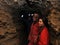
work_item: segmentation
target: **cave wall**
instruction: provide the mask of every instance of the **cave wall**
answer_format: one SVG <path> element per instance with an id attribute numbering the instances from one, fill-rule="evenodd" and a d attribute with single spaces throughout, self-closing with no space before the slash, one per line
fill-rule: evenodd
<path id="1" fill-rule="evenodd" d="M 0 45 L 19 45 L 20 40 L 19 42 L 20 38 L 19 40 L 19 36 L 20 36 L 18 31 L 17 33 L 17 28 L 21 28 L 18 26 L 17 27 L 13 20 L 13 17 L 11 13 L 12 13 L 16 10 L 21 7 L 22 10 L 25 5 L 23 4 L 27 3 L 25 4 L 28 4 L 25 0 L 23 1 L 24 0 L 20 1 L 21 3 L 18 3 L 19 1 L 17 2 L 4 0 L 0 0 Z M 51 31 L 51 34 L 55 36 L 56 37 L 51 36 L 51 43 L 54 45 L 60 45 L 60 35 L 59 37 L 60 31 L 60 8 L 59 7 L 60 3 L 57 1 L 51 1 L 52 5 L 52 7 L 48 8 L 50 10 L 50 14 L 47 16 L 49 17 L 47 17 L 49 22 L 48 22 L 50 26 L 55 30 L 52 30 L 56 32 L 55 33 Z M 39 2 L 37 5 L 40 7 L 41 6 L 40 3 L 41 2 L 37 1 L 38 2 Z M 35 0 L 32 2 L 35 2 L 36 4 L 36 1 Z M 45 1 L 44 3 L 46 4 Z M 22 2 L 26 2 L 24 3 Z M 33 7 L 32 9 L 34 9 Z M 13 8 L 13 12 L 12 10 Z M 5 2 L 4 3 L 4 1 L 5 1 Z M 8 4 L 8 2 L 9 2 L 9 3 Z M 22 7 L 22 5 L 23 5 L 23 6 Z M 34 6 L 34 5 L 33 4 L 33 6 Z M 26 9 L 27 9 L 27 8 L 26 7 Z M 44 13 L 44 12 L 43 11 L 43 13 Z M 22 27 L 22 26 L 21 25 L 21 27 Z"/>

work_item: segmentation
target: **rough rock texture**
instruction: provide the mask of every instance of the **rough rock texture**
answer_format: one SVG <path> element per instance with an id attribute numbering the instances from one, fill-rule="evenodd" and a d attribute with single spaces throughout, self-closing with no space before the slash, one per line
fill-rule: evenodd
<path id="1" fill-rule="evenodd" d="M 16 28 L 14 23 L 13 22 L 12 17 L 10 13 L 2 9 L 0 9 L 0 45 L 18 45 L 19 43 L 18 44 L 19 39 L 17 35 L 19 34 L 16 32 Z"/>
<path id="2" fill-rule="evenodd" d="M 53 9 L 52 8 L 51 13 L 48 17 L 48 19 L 52 27 L 58 32 L 60 32 L 60 11 L 57 10 L 57 9 Z"/>
<path id="3" fill-rule="evenodd" d="M 48 22 L 50 26 L 54 29 L 55 32 L 56 30 L 55 37 L 56 38 L 52 37 L 51 38 L 52 41 L 50 41 L 54 44 L 52 45 L 60 45 L 60 34 L 59 36 L 60 30 L 60 11 L 59 10 L 55 8 L 56 9 L 52 8 L 54 9 L 51 9 L 51 12 L 49 16 L 48 17 L 48 21 L 50 22 Z"/>
<path id="4" fill-rule="evenodd" d="M 23 36 L 24 33 L 21 31 L 22 33 L 19 35 L 16 29 L 15 29 L 20 28 L 20 27 L 17 27 L 17 25 L 15 25 L 15 23 L 13 22 L 12 15 L 10 12 L 13 12 L 13 11 L 11 11 L 11 9 L 10 9 L 12 7 L 14 8 L 15 7 L 16 9 L 22 5 L 26 4 L 22 2 L 25 2 L 25 0 L 24 1 L 22 0 L 22 1 L 20 1 L 20 3 L 18 3 L 19 1 L 18 2 L 15 2 L 11 0 L 9 1 L 9 0 L 0 0 L 0 45 L 19 45 L 19 41 L 20 43 L 24 41 L 22 41 L 25 36 Z M 54 36 L 51 36 L 51 42 L 53 45 L 60 45 L 60 10 L 59 10 L 60 8 L 59 8 L 60 2 L 57 2 L 56 1 L 54 2 L 54 1 L 51 1 L 51 3 L 54 3 L 52 4 L 53 6 L 52 7 L 55 7 L 53 9 L 50 10 L 52 12 L 48 15 L 48 17 L 47 16 L 49 22 L 48 22 L 49 24 L 54 29 L 55 33 L 51 31 L 52 35 L 54 34 Z M 41 6 L 39 1 L 38 1 L 38 4 L 36 5 Z M 20 42 L 19 36 L 22 36 L 22 37 L 20 37 L 21 38 L 21 42 Z M 34 0 L 33 1 L 36 3 L 36 1 Z M 44 3 L 46 4 L 45 2 Z M 47 5 L 50 6 L 50 5 Z M 49 9 L 49 8 L 46 8 Z M 27 3 L 26 3 L 27 4 Z M 23 6 L 22 6 L 23 7 Z M 43 7 L 43 6 L 42 6 Z M 23 9 L 23 8 L 22 8 Z M 14 9 L 13 10 L 14 10 Z M 10 12 L 9 11 L 10 11 Z M 22 25 L 22 24 L 21 24 Z M 20 25 L 19 25 L 20 26 Z M 17 27 L 17 28 L 16 27 Z M 21 27 L 22 28 L 22 27 Z M 54 37 L 55 36 L 55 37 Z"/>

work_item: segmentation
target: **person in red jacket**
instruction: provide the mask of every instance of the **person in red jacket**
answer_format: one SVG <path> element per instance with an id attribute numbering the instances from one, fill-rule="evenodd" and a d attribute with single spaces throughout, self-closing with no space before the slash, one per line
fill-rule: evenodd
<path id="1" fill-rule="evenodd" d="M 28 38 L 29 42 L 28 45 L 34 45 L 31 43 L 35 42 L 33 41 L 34 39 L 32 37 L 32 31 L 35 30 L 36 30 L 34 33 L 38 31 L 36 27 L 36 26 L 40 25 L 37 23 L 39 16 L 39 14 L 38 13 L 34 13 L 33 16 L 33 22 L 31 26 L 30 32 Z"/>
<path id="2" fill-rule="evenodd" d="M 39 20 L 35 23 L 36 24 L 32 23 L 30 33 L 28 38 L 29 42 L 28 45 L 49 45 L 49 33 L 47 27 L 45 25 L 45 19 L 43 18 L 39 18 Z"/>
<path id="3" fill-rule="evenodd" d="M 49 45 L 49 35 L 48 28 L 46 26 L 46 22 L 45 18 L 41 18 L 39 19 L 39 23 L 40 29 L 41 31 L 39 36 L 38 45 Z M 42 27 L 42 31 L 41 29 Z"/>

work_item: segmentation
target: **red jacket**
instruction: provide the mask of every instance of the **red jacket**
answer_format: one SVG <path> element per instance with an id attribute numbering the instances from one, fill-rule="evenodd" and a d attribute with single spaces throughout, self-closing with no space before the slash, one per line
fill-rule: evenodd
<path id="1" fill-rule="evenodd" d="M 37 22 L 36 24 L 32 24 L 31 27 L 30 33 L 28 38 L 29 42 L 28 45 L 35 45 L 33 43 L 36 38 L 38 34 L 39 28 L 38 30 L 39 24 Z M 37 45 L 49 45 L 49 36 L 48 29 L 45 27 L 44 27 L 39 37 L 39 42 L 38 40 Z"/>

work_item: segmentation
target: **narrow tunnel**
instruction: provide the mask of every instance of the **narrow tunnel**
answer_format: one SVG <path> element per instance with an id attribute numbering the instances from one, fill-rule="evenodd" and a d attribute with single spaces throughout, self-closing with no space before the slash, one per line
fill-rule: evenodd
<path id="1" fill-rule="evenodd" d="M 0 30 L 0 32 L 2 32 L 3 31 L 3 33 L 0 33 L 0 34 L 2 34 L 3 39 L 0 40 L 0 43 L 1 45 L 27 45 L 28 44 L 28 36 L 30 31 L 30 27 L 32 22 L 33 13 L 36 11 L 40 12 L 40 11 L 43 11 L 41 12 L 44 15 L 48 16 L 48 20 L 53 21 L 52 19 L 56 19 L 54 16 L 56 16 L 57 18 L 58 19 L 59 16 L 58 16 L 60 14 L 58 10 L 55 10 L 56 8 L 53 8 L 53 9 L 49 10 L 48 6 L 46 9 L 44 7 L 39 7 L 40 5 L 35 5 L 39 3 L 34 4 L 36 2 L 32 3 L 33 5 L 28 5 L 28 4 L 25 4 L 20 7 L 17 7 L 17 6 L 15 7 L 7 5 L 7 6 L 3 6 L 4 9 L 3 9 L 3 11 L 0 10 L 1 12 L 0 13 L 2 13 L 4 15 L 1 17 L 0 18 L 5 19 L 10 21 L 6 21 L 9 22 L 9 24 L 8 23 L 6 27 L 7 27 L 11 29 L 11 31 L 9 31 L 9 29 L 6 29 L 7 30 L 5 34 L 5 28 L 2 28 L 3 30 L 2 31 Z M 59 35 L 60 35 L 60 32 L 59 31 L 56 31 L 54 29 L 50 29 L 50 32 L 51 32 L 51 37 L 52 39 L 51 40 L 52 45 L 55 45 L 56 42 L 60 44 L 59 41 L 60 41 L 59 37 L 60 38 Z M 51 18 L 50 15 L 52 15 L 52 13 L 55 14 Z M 12 19 L 11 20 L 9 18 L 6 18 L 6 17 L 10 17 L 11 18 L 12 17 Z M 59 21 L 56 20 L 57 23 L 56 23 L 59 28 L 58 24 L 57 24 Z M 16 37 L 18 37 L 19 39 L 16 40 Z M 16 31 L 19 34 L 15 35 L 16 34 Z M 19 44 L 17 44 L 18 42 L 17 40 L 19 40 Z M 52 24 L 52 25 L 49 26 L 56 26 Z M 51 14 L 49 14 L 49 16 L 48 16 L 48 13 L 51 13 Z M 6 16 L 5 18 L 3 18 L 4 16 Z M 0 19 L 0 23 L 2 24 Z M 8 27 L 11 26 L 12 28 Z M 59 14 L 56 16 L 56 14 Z M 6 15 L 9 15 L 9 16 L 6 16 Z M 5 10 L 7 10 L 6 12 Z M 58 11 L 58 13 L 56 11 Z M 4 22 L 4 20 L 2 22 Z M 12 20 L 12 22 L 10 22 Z M 53 22 L 54 24 L 55 22 Z M 5 27 L 5 25 L 3 27 Z M 48 11 L 51 11 L 51 12 Z M 8 7 L 6 8 L 6 7 Z M 9 11 L 11 11 L 9 12 Z M 1 16 L 1 14 L 0 15 Z M 10 24 L 10 23 L 12 23 Z M 8 25 L 10 25 L 8 26 Z M 53 28 L 55 28 L 53 27 Z M 13 30 L 15 30 L 13 31 Z M 6 37 L 8 37 L 6 38 Z M 1 41 L 1 40 L 3 40 Z M 56 41 L 56 40 L 58 40 Z M 14 4 L 15 5 L 15 4 Z M 1 8 L 1 7 L 0 7 Z M 55 11 L 55 12 L 54 11 Z M 5 12 L 5 13 L 4 13 Z M 46 14 L 47 14 L 47 15 Z M 60 18 L 59 19 L 60 19 Z M 51 19 L 51 20 L 50 19 Z M 15 28 L 14 28 L 15 27 Z M 1 29 L 1 28 L 0 28 Z M 14 29 L 13 29 L 14 28 Z M 3 31 L 4 30 L 4 31 Z M 1 37 L 1 36 L 0 36 Z M 58 36 L 58 37 L 57 37 Z M 7 39 L 8 38 L 8 39 Z M 6 39 L 6 40 L 5 39 Z M 4 41 L 5 40 L 5 41 Z M 13 41 L 12 41 L 13 40 Z M 3 41 L 3 42 L 2 41 Z M 2 42 L 2 43 L 1 43 Z M 8 44 L 7 43 L 8 43 Z"/>

